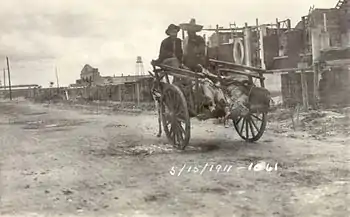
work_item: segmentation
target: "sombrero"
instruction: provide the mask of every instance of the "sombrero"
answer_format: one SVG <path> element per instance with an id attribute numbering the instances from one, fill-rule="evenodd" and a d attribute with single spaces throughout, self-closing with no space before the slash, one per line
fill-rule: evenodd
<path id="1" fill-rule="evenodd" d="M 165 32 L 168 36 L 169 35 L 169 31 L 174 30 L 176 30 L 178 33 L 180 31 L 180 27 L 175 25 L 176 24 L 170 24 L 166 30 Z"/>
<path id="2" fill-rule="evenodd" d="M 192 18 L 189 23 L 184 23 L 180 24 L 180 28 L 186 31 L 193 31 L 198 32 L 202 30 L 203 26 L 201 25 L 196 24 L 196 20 L 193 18 Z"/>

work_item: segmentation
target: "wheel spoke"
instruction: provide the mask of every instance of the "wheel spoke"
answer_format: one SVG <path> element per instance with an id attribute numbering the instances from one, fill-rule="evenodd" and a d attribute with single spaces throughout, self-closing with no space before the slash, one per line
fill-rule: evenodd
<path id="1" fill-rule="evenodd" d="M 175 144 L 179 146 L 180 145 L 181 145 L 183 140 L 181 134 L 182 136 L 182 134 L 179 128 L 178 123 L 174 122 L 174 124 L 175 132 L 174 130 L 176 141 L 177 139 L 177 143 L 175 140 Z"/>
<path id="2" fill-rule="evenodd" d="M 176 116 L 181 115 L 183 113 L 183 109 L 180 105 L 179 107 L 176 111 Z"/>
<path id="3" fill-rule="evenodd" d="M 167 106 L 169 110 L 173 110 L 174 106 L 173 102 L 174 102 L 171 96 L 171 93 L 167 93 L 166 96 L 168 97 L 165 97 Z"/>
<path id="4" fill-rule="evenodd" d="M 254 139 L 255 136 L 254 129 L 252 125 L 252 121 L 250 118 L 248 122 L 249 123 L 251 134 Z"/>
<path id="5" fill-rule="evenodd" d="M 241 136 L 242 134 L 245 122 L 245 119 L 243 119 L 242 125 L 240 131 Z"/>
<path id="6" fill-rule="evenodd" d="M 176 103 L 177 101 L 177 96 L 175 92 L 170 93 L 172 94 L 172 98 L 173 108 L 176 109 L 178 103 Z"/>
<path id="7" fill-rule="evenodd" d="M 171 124 L 169 132 L 171 139 L 173 137 L 175 133 L 173 128 L 173 124 L 172 126 Z"/>
<path id="8" fill-rule="evenodd" d="M 259 120 L 260 121 L 264 121 L 262 119 L 257 116 L 253 114 L 251 114 L 251 116 Z"/>
<path id="9" fill-rule="evenodd" d="M 185 133 L 184 129 L 182 127 L 181 122 L 175 121 L 175 126 L 177 127 L 175 127 L 177 130 L 178 135 L 181 135 L 181 139 L 183 140 L 183 133 Z"/>
<path id="10" fill-rule="evenodd" d="M 182 105 L 177 99 L 177 97 L 175 97 L 174 100 L 176 99 L 177 100 L 173 102 L 177 102 L 176 103 L 174 107 L 174 113 L 179 113 L 177 112 L 182 110 Z"/>
<path id="11" fill-rule="evenodd" d="M 178 145 L 179 141 L 178 135 L 175 129 L 174 134 L 174 139 L 175 145 Z"/>
<path id="12" fill-rule="evenodd" d="M 178 127 L 180 128 L 178 132 L 178 135 L 181 142 L 181 144 L 184 139 L 184 137 L 182 127 Z"/>
<path id="13" fill-rule="evenodd" d="M 251 118 L 251 123 L 258 132 L 259 132 L 259 128 L 258 128 L 255 123 Z"/>
<path id="14" fill-rule="evenodd" d="M 169 107 L 168 107 L 170 112 L 173 112 L 175 108 L 173 107 L 177 106 L 173 103 L 175 102 L 171 100 L 169 100 L 170 102 L 169 103 Z"/>
<path id="15" fill-rule="evenodd" d="M 246 132 L 246 139 L 250 138 L 249 137 L 249 132 L 248 125 L 249 121 L 247 117 L 245 120 L 246 120 L 246 130 L 245 128 Z"/>
<path id="16" fill-rule="evenodd" d="M 243 118 L 242 116 L 240 117 L 238 118 L 240 119 L 236 119 L 235 124 L 238 125 Z"/>
<path id="17" fill-rule="evenodd" d="M 178 127 L 179 127 L 182 134 L 185 134 L 185 131 L 182 126 L 181 122 L 176 122 L 178 123 Z"/>

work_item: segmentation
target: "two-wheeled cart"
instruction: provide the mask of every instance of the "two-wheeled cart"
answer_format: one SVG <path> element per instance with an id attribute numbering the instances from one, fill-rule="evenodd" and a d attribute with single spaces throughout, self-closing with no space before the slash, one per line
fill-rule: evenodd
<path id="1" fill-rule="evenodd" d="M 154 86 L 156 90 L 160 95 L 159 105 L 163 128 L 168 139 L 171 144 L 180 149 L 185 149 L 189 142 L 191 134 L 191 118 L 200 114 L 202 102 L 200 91 L 200 85 L 203 78 L 208 78 L 202 73 L 192 71 L 185 69 L 171 67 L 159 64 L 153 64 L 153 74 L 155 83 Z M 269 109 L 270 98 L 269 93 L 264 87 L 264 75 L 265 70 L 258 68 L 239 65 L 228 62 L 220 61 L 211 59 L 209 60 L 212 67 L 211 73 L 215 74 L 217 79 L 221 80 L 223 90 L 228 83 L 238 81 L 227 79 L 223 81 L 223 75 L 236 74 L 248 77 L 244 82 L 240 82 L 242 88 L 245 88 L 249 97 L 249 101 L 248 105 L 249 113 L 243 116 L 238 116 L 232 120 L 235 129 L 241 138 L 248 142 L 255 142 L 261 138 L 265 130 L 267 122 L 267 113 Z M 170 75 L 179 80 L 183 79 L 191 81 L 189 85 L 185 86 L 175 82 L 170 82 Z M 258 85 L 254 84 L 253 79 L 260 81 Z"/>

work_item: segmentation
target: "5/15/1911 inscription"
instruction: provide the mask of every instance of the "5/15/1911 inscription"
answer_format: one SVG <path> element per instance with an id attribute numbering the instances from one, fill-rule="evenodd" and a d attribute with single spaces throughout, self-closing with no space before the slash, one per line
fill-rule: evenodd
<path id="1" fill-rule="evenodd" d="M 226 172 L 226 173 L 230 171 L 232 167 L 232 165 L 219 165 L 221 164 L 213 165 L 215 164 L 209 165 L 209 163 L 206 163 L 203 167 L 202 165 L 194 166 L 187 166 L 187 168 L 185 163 L 181 168 L 180 167 L 177 173 L 176 170 L 177 167 L 173 166 L 170 171 L 170 174 L 173 176 L 178 175 L 176 176 L 180 176 L 183 172 L 191 173 L 190 172 L 194 173 L 198 173 L 201 175 L 207 170 L 210 172 L 215 172 L 217 173 L 222 172 Z"/>

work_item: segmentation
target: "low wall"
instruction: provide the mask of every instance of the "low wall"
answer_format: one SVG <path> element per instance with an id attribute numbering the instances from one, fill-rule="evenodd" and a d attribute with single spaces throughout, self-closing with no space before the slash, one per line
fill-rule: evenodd
<path id="1" fill-rule="evenodd" d="M 23 97 L 27 98 L 41 100 L 39 99 L 45 100 L 57 98 L 64 99 L 66 98 L 66 91 L 70 100 L 79 100 L 79 99 L 91 101 L 99 100 L 100 101 L 108 101 L 131 102 L 137 103 L 154 102 L 151 94 L 152 80 L 150 79 L 145 79 L 135 83 L 123 84 L 115 85 L 99 86 L 95 86 L 76 88 L 69 88 L 63 87 L 58 89 L 56 88 L 25 89 L 16 89 L 12 90 L 12 97 L 14 98 Z M 5 98 L 9 98 L 9 90 L 3 90 L 1 95 Z"/>

